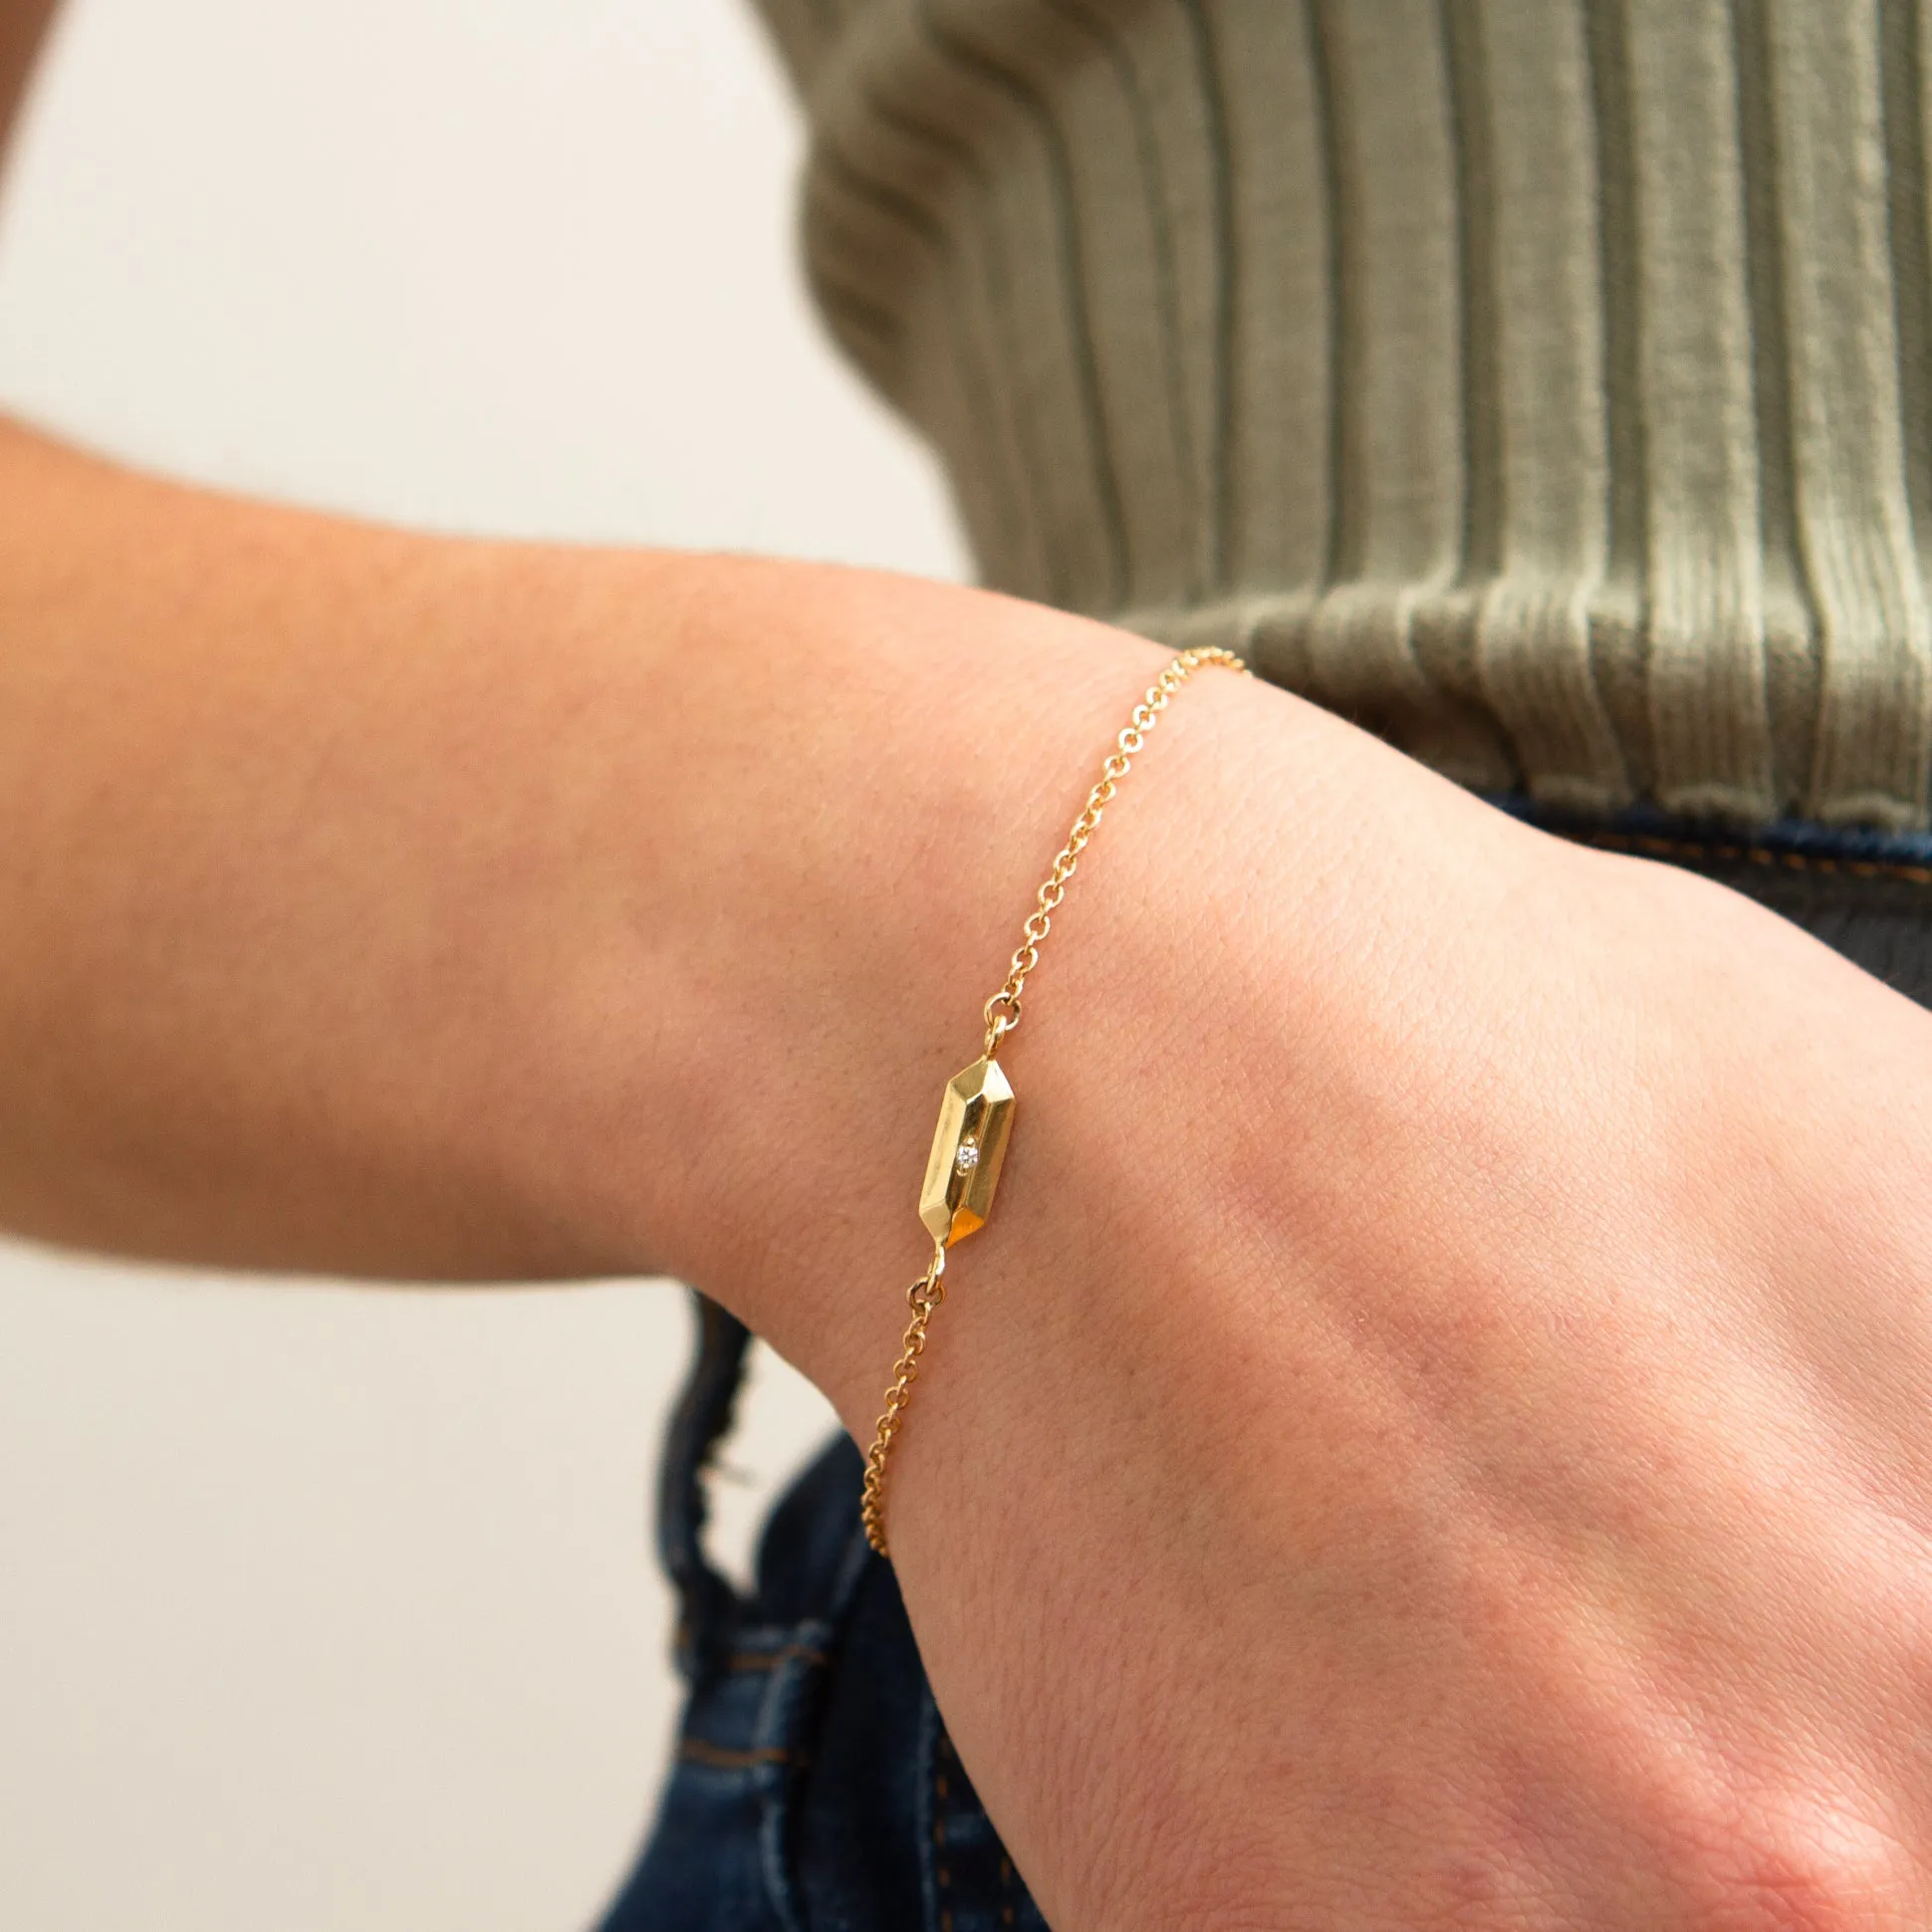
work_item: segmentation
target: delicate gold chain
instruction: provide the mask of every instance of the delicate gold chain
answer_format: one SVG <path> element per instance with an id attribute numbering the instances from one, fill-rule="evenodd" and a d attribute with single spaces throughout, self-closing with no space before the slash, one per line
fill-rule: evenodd
<path id="1" fill-rule="evenodd" d="M 898 1432 L 926 1343 L 927 1328 L 944 1295 L 945 1246 L 935 1240 L 934 1256 L 924 1275 L 906 1290 L 908 1304 L 913 1312 L 902 1338 L 902 1352 L 892 1367 L 893 1381 L 886 1391 L 883 1410 L 877 1420 L 875 1436 L 867 1455 L 860 1514 L 867 1541 L 880 1556 L 889 1557 L 883 1518 L 885 1460 L 891 1444 Z"/>
<path id="2" fill-rule="evenodd" d="M 1002 1038 L 1020 1024 L 1023 987 L 1038 963 L 1040 948 L 1079 860 L 1146 737 L 1178 688 L 1199 668 L 1218 664 L 1247 673 L 1247 664 L 1233 652 L 1214 646 L 1181 651 L 1167 665 L 1132 712 L 1087 799 L 1038 892 L 1036 908 L 1024 924 L 1022 944 L 1014 954 L 1006 981 L 985 1005 L 985 1054 L 994 1055 Z"/>
<path id="3" fill-rule="evenodd" d="M 886 1461 L 917 1379 L 931 1319 L 943 1300 L 946 1251 L 950 1243 L 983 1224 L 1003 1150 L 1013 1096 L 994 1061 L 1001 1041 L 1020 1024 L 1024 989 L 1079 860 L 1130 766 L 1174 694 L 1199 668 L 1220 665 L 1246 674 L 1247 664 L 1229 649 L 1202 647 L 1181 651 L 1171 659 L 1130 715 L 1037 895 L 1004 984 L 984 1005 L 983 1059 L 952 1082 L 935 1140 L 920 1212 L 934 1238 L 934 1254 L 924 1274 L 905 1291 L 911 1313 L 867 1457 L 861 1502 L 861 1522 L 872 1549 L 889 1558 L 884 1519 Z"/>

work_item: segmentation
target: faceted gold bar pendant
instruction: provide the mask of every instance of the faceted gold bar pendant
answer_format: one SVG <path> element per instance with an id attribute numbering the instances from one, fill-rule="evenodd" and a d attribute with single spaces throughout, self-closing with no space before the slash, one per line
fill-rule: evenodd
<path id="1" fill-rule="evenodd" d="M 996 1060 L 983 1057 L 951 1079 L 945 1091 L 920 1198 L 919 1218 L 935 1240 L 946 1247 L 983 1226 L 990 1213 L 1010 1130 L 1015 1093 Z"/>

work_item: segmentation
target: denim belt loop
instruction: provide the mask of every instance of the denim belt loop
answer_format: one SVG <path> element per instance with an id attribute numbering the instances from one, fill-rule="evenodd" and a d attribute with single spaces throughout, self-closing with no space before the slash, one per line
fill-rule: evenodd
<path id="1" fill-rule="evenodd" d="M 705 1477 L 717 1445 L 729 1430 L 742 1383 L 750 1334 L 744 1324 L 708 1298 L 692 1290 L 691 1300 L 697 1326 L 695 1353 L 668 1425 L 658 1485 L 656 1535 L 659 1559 L 680 1600 L 675 1644 L 676 1665 L 688 1683 L 715 1663 L 744 1607 L 737 1591 L 704 1554 L 703 1535 L 709 1512 Z"/>

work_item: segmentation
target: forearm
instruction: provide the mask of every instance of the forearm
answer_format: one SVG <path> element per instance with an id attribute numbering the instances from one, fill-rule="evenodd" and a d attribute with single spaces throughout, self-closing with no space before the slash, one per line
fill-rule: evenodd
<path id="1" fill-rule="evenodd" d="M 242 503 L 121 473 L 13 432 L 0 449 L 0 1214 L 12 1228 L 53 1240 L 187 1260 L 386 1276 L 517 1277 L 665 1269 L 705 1282 L 821 1372 L 850 1349 L 827 1344 L 862 1284 L 867 1356 L 917 1243 L 910 1207 L 940 1083 L 975 1051 L 978 1006 L 999 977 L 1036 877 L 1159 650 L 1097 627 L 978 594 L 875 575 L 738 560 L 446 542 Z"/>

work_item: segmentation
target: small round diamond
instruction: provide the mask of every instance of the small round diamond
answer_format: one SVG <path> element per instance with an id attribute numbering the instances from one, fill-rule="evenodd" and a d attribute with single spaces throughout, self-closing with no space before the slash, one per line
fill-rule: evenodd
<path id="1" fill-rule="evenodd" d="M 961 1142 L 955 1155 L 954 1166 L 955 1172 L 962 1176 L 969 1174 L 977 1165 L 980 1151 L 977 1143 L 969 1138 Z"/>

